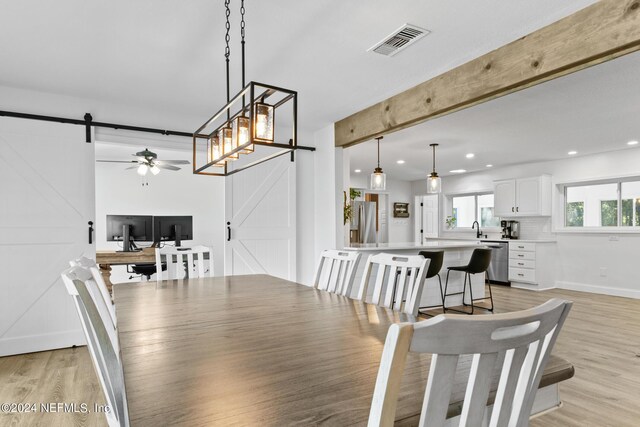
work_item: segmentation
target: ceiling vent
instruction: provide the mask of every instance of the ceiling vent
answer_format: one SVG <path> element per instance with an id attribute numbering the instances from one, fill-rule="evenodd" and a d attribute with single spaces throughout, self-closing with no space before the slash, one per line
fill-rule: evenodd
<path id="1" fill-rule="evenodd" d="M 430 33 L 430 31 L 410 24 L 405 24 L 385 38 L 380 42 L 371 47 L 366 51 L 372 51 L 387 56 L 393 56 L 406 48 Z"/>

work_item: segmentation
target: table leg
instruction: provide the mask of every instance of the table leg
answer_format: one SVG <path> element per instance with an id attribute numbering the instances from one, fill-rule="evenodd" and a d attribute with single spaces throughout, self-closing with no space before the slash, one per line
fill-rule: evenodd
<path id="1" fill-rule="evenodd" d="M 101 273 L 104 281 L 110 294 L 112 294 L 112 286 L 113 286 L 110 280 L 111 272 L 112 268 L 110 264 L 99 264 L 100 270 Z"/>

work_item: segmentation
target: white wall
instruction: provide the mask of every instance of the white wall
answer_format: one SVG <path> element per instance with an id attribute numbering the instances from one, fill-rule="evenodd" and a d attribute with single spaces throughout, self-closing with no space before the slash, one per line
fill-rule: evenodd
<path id="1" fill-rule="evenodd" d="M 559 287 L 640 298 L 640 279 L 635 268 L 640 247 L 640 233 L 621 233 L 617 232 L 591 233 L 582 231 L 574 232 L 555 232 L 554 227 L 562 227 L 562 220 L 558 214 L 558 218 L 517 218 L 521 223 L 521 238 L 526 239 L 545 238 L 552 237 L 557 239 L 558 256 L 555 265 L 549 267 L 556 271 L 556 283 Z M 511 166 L 456 176 L 443 177 L 443 194 L 492 190 L 494 180 L 529 177 L 544 174 L 551 174 L 554 188 L 554 212 L 558 212 L 558 203 L 557 184 L 570 182 L 603 179 L 624 176 L 640 175 L 640 149 L 632 148 L 602 154 L 565 159 L 554 161 Z M 413 194 L 423 194 L 426 190 L 426 181 L 413 181 Z M 472 237 L 473 232 L 465 233 L 443 233 L 443 236 Z"/>
<path id="2" fill-rule="evenodd" d="M 342 193 L 346 188 L 343 182 L 343 148 L 335 148 L 334 135 L 334 128 L 333 124 L 318 131 L 314 134 L 314 144 L 316 148 L 314 159 L 315 176 L 314 185 L 314 198 L 315 208 L 314 217 L 315 255 L 314 259 L 318 259 L 321 252 L 326 249 L 335 249 L 344 245 L 345 235 L 342 219 Z"/>
<path id="3" fill-rule="evenodd" d="M 163 170 L 156 176 L 149 174 L 147 187 L 142 185 L 142 178 L 133 170 L 125 170 L 126 165 L 114 163 L 96 163 L 96 211 L 95 230 L 97 250 L 119 248 L 118 242 L 106 242 L 106 215 L 193 215 L 193 241 L 186 241 L 183 245 L 200 244 L 213 248 L 215 275 L 224 275 L 224 178 L 193 175 L 190 164 L 178 171 Z M 109 158 L 129 159 L 131 154 L 143 148 L 139 145 L 123 146 L 106 146 L 96 142 L 96 156 L 99 160 L 108 150 Z M 192 153 L 182 150 L 154 149 L 160 159 L 189 159 Z M 124 266 L 113 266 L 111 279 L 113 283 L 127 282 L 129 277 Z"/>

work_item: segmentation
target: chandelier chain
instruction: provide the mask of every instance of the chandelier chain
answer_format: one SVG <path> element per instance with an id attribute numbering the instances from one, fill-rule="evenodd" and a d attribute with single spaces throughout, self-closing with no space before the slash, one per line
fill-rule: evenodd
<path id="1" fill-rule="evenodd" d="M 244 20 L 245 13 L 244 0 L 241 0 L 241 6 L 240 10 L 241 16 L 241 21 L 240 25 L 241 31 L 241 35 L 242 43 L 244 43 L 245 33 L 245 18 Z"/>
<path id="2" fill-rule="evenodd" d="M 229 44 L 230 40 L 230 6 L 230 0 L 225 0 L 226 20 L 226 29 L 225 40 L 226 44 L 225 51 L 225 57 L 227 61 L 229 61 L 230 53 L 230 48 Z"/>

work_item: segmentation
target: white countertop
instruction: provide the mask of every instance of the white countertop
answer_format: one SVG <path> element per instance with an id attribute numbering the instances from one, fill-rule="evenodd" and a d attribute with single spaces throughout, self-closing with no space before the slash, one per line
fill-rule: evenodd
<path id="1" fill-rule="evenodd" d="M 464 241 L 477 242 L 481 241 L 504 242 L 511 242 L 534 243 L 554 243 L 558 242 L 554 239 L 512 239 L 490 238 L 477 238 L 459 237 L 461 238 L 453 237 L 441 238 L 429 238 L 430 241 Z"/>
<path id="2" fill-rule="evenodd" d="M 429 241 L 423 244 L 412 242 L 390 243 L 382 243 L 352 244 L 349 246 L 344 248 L 344 250 L 367 251 L 384 251 L 407 250 L 418 250 L 439 249 L 443 250 L 452 249 L 474 248 L 482 245 L 480 241 L 474 240 L 466 240 L 460 239 L 458 240 L 439 240 Z"/>

